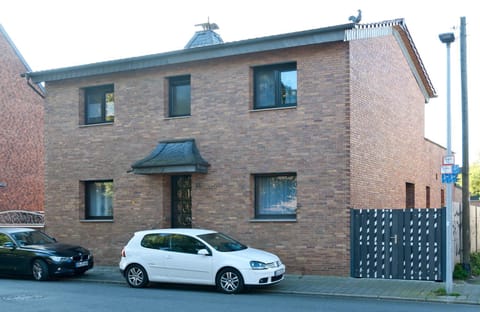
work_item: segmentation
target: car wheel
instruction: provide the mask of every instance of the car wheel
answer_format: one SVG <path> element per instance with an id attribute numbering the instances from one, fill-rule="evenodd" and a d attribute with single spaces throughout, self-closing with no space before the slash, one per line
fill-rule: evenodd
<path id="1" fill-rule="evenodd" d="M 48 279 L 49 277 L 48 267 L 45 261 L 38 259 L 33 262 L 32 267 L 32 274 L 35 280 L 39 281 L 43 281 Z"/>
<path id="2" fill-rule="evenodd" d="M 147 274 L 145 270 L 142 266 L 135 264 L 133 264 L 128 267 L 125 273 L 125 278 L 130 287 L 139 288 L 145 287 L 148 283 L 148 278 Z"/>
<path id="3" fill-rule="evenodd" d="M 241 275 L 236 269 L 230 268 L 226 268 L 217 273 L 216 284 L 217 288 L 222 292 L 232 294 L 241 292 L 244 288 L 244 284 L 243 279 Z"/>

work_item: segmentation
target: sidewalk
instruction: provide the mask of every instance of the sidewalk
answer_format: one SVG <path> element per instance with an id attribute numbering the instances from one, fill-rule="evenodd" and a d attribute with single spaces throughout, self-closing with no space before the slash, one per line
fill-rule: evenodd
<path id="1" fill-rule="evenodd" d="M 453 284 L 452 296 L 437 296 L 434 291 L 445 288 L 445 283 L 441 282 L 403 280 L 361 279 L 346 277 L 319 276 L 313 275 L 286 275 L 285 279 L 277 285 L 262 289 L 262 291 L 289 294 L 354 297 L 361 298 L 384 299 L 426 301 L 452 303 L 475 304 L 480 305 L 480 279 L 472 280 L 467 282 L 461 281 L 455 281 Z M 105 283 L 126 283 L 124 279 L 119 272 L 118 267 L 106 266 L 98 266 L 89 271 L 77 279 L 83 281 Z"/>

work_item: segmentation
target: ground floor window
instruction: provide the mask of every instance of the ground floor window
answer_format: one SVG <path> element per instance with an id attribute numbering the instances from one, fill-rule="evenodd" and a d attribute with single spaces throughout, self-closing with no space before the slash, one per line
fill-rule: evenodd
<path id="1" fill-rule="evenodd" d="M 430 200 L 430 187 L 428 186 L 426 186 L 426 208 L 430 208 L 431 203 Z"/>
<path id="2" fill-rule="evenodd" d="M 415 184 L 411 183 L 406 183 L 406 208 L 415 208 Z"/>
<path id="3" fill-rule="evenodd" d="M 107 180 L 105 181 L 89 181 L 85 182 L 85 219 L 113 219 L 113 180 Z"/>
<path id="4" fill-rule="evenodd" d="M 255 192 L 255 218 L 260 219 L 289 219 L 296 218 L 297 198 L 297 190 L 296 173 L 279 173 L 277 174 L 259 174 L 254 176 Z"/>

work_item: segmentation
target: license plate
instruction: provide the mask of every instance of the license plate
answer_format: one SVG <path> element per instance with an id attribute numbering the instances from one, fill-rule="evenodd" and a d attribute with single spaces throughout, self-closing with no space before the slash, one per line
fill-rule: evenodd
<path id="1" fill-rule="evenodd" d="M 283 274 L 285 273 L 285 269 L 282 269 L 278 270 L 274 272 L 274 276 L 278 276 Z"/>
<path id="2" fill-rule="evenodd" d="M 88 266 L 88 261 L 83 261 L 75 263 L 75 267 L 80 268 L 78 267 L 83 267 Z"/>

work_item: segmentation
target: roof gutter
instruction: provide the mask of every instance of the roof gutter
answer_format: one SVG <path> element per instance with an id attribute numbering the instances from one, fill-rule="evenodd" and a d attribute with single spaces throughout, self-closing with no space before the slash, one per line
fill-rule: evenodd
<path id="1" fill-rule="evenodd" d="M 22 74 L 19 76 L 26 78 L 27 85 L 42 98 L 45 99 L 45 95 L 46 91 L 45 90 L 40 83 L 35 84 L 35 85 L 31 83 L 30 76 L 29 78 L 26 74 Z M 38 90 L 39 89 L 41 90 Z"/>

